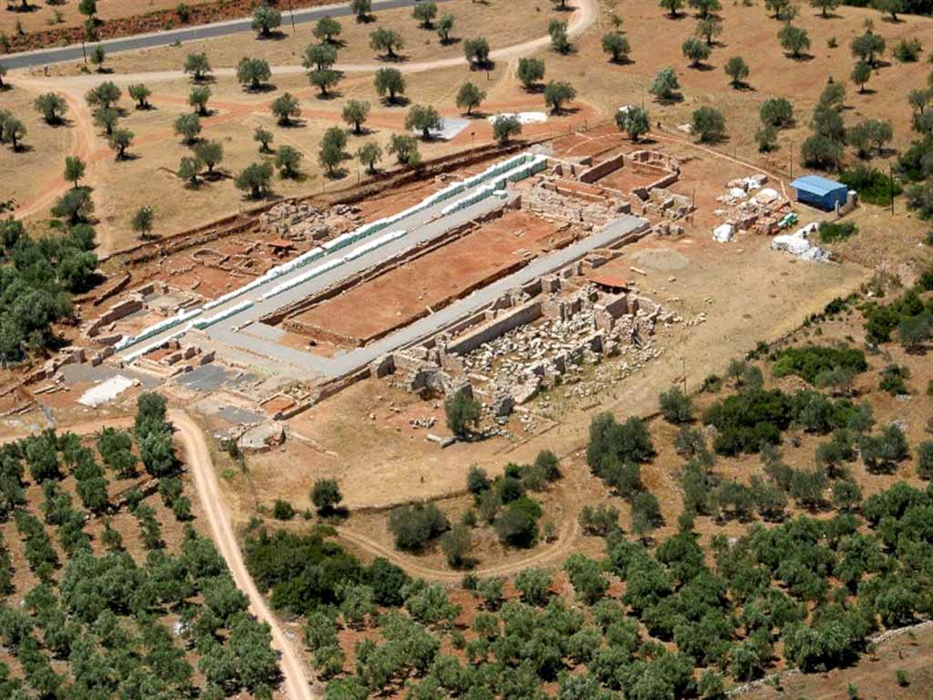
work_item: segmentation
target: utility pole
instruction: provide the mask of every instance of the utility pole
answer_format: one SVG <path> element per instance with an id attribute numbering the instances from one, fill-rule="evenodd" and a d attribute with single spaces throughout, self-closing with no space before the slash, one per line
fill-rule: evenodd
<path id="1" fill-rule="evenodd" d="M 893 166 L 889 164 L 889 184 L 891 204 L 891 215 L 894 216 L 894 194 L 893 171 Z"/>

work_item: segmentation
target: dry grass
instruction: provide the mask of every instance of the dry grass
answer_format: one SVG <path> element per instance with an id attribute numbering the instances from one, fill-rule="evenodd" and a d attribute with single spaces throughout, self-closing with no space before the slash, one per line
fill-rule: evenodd
<path id="1" fill-rule="evenodd" d="M 0 92 L 0 109 L 8 110 L 17 116 L 27 128 L 27 135 L 23 142 L 25 146 L 20 152 L 14 152 L 8 143 L 0 146 L 0 202 L 6 202 L 12 198 L 14 204 L 23 202 L 35 195 L 37 189 L 41 189 L 46 182 L 55 180 L 67 154 L 71 151 L 71 134 L 68 125 L 49 126 L 33 108 L 34 95 L 26 91 L 14 89 Z"/>
<path id="2" fill-rule="evenodd" d="M 631 63 L 619 66 L 608 63 L 599 45 L 599 36 L 611 27 L 604 11 L 599 25 L 578 42 L 577 52 L 564 58 L 549 51 L 545 57 L 551 74 L 575 85 L 581 97 L 598 107 L 601 115 L 609 118 L 620 105 L 645 101 L 653 120 L 672 126 L 689 122 L 692 111 L 705 104 L 721 110 L 726 117 L 729 140 L 721 149 L 752 161 L 760 160 L 755 141 L 760 103 L 768 97 L 782 96 L 792 100 L 799 125 L 781 134 L 781 150 L 773 156 L 773 164 L 787 170 L 791 143 L 798 146 L 809 133 L 808 125 L 814 106 L 829 76 L 848 83 L 845 117 L 848 124 L 867 117 L 891 119 L 895 130 L 895 146 L 902 149 L 912 137 L 909 128 L 910 110 L 905 100 L 911 89 L 923 87 L 930 71 L 927 51 L 917 63 L 898 64 L 890 54 L 901 38 L 916 37 L 927 47 L 933 28 L 933 18 L 906 16 L 897 25 L 884 20 L 878 11 L 841 6 L 830 19 L 820 19 L 818 11 L 803 4 L 797 24 L 807 30 L 811 42 L 810 59 L 795 61 L 785 56 L 776 37 L 782 23 L 769 17 L 763 5 L 746 6 L 740 3 L 722 3 L 723 32 L 704 70 L 690 69 L 680 50 L 683 40 L 693 35 L 697 21 L 691 12 L 682 14 L 678 20 L 670 20 L 654 0 L 631 0 L 609 3 L 621 17 L 632 48 Z M 864 20 L 873 19 L 875 30 L 886 39 L 890 64 L 875 70 L 867 87 L 874 92 L 859 95 L 849 79 L 854 63 L 848 46 L 853 37 L 862 33 Z M 646 90 L 655 74 L 667 65 L 675 69 L 683 89 L 683 102 L 660 106 Z M 750 68 L 748 90 L 733 90 L 722 68 L 731 56 L 743 56 Z M 837 49 L 826 47 L 831 36 L 837 40 Z"/>

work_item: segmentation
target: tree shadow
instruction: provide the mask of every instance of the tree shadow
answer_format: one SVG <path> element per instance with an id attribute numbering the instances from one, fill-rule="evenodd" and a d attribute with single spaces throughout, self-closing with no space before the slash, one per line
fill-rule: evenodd
<path id="1" fill-rule="evenodd" d="M 0 92 L 5 92 L 10 91 L 13 89 L 13 85 L 9 82 L 5 82 L 1 87 L 0 85 Z"/>
<path id="2" fill-rule="evenodd" d="M 690 69 L 699 72 L 710 72 L 715 70 L 715 66 L 704 62 L 699 63 L 691 64 Z"/>
<path id="3" fill-rule="evenodd" d="M 136 161 L 142 157 L 137 153 L 131 152 L 125 152 L 125 153 L 116 157 L 117 162 L 129 162 Z"/>
<path id="4" fill-rule="evenodd" d="M 377 56 L 377 60 L 384 63 L 397 64 L 407 63 L 410 59 L 407 55 L 401 54 L 381 54 Z"/>
<path id="5" fill-rule="evenodd" d="M 549 112 L 553 116 L 572 116 L 580 112 L 580 108 L 571 106 L 563 106 L 557 110 L 553 109 Z"/>
<path id="6" fill-rule="evenodd" d="M 410 99 L 402 95 L 398 95 L 393 98 L 388 97 L 382 98 L 381 102 L 384 106 L 391 107 L 405 107 L 412 103 Z"/>
<path id="7" fill-rule="evenodd" d="M 319 100 L 327 101 L 331 101 L 336 99 L 340 99 L 343 95 L 342 91 L 335 89 L 329 89 L 327 93 L 323 93 L 319 91 L 316 97 Z"/>
<path id="8" fill-rule="evenodd" d="M 865 95 L 870 96 L 876 94 L 877 91 L 873 88 L 863 87 L 857 91 L 857 95 Z"/>
<path id="9" fill-rule="evenodd" d="M 798 63 L 802 63 L 809 62 L 815 59 L 815 56 L 809 53 L 801 53 L 797 55 L 788 52 L 784 52 L 785 57 Z"/>
<path id="10" fill-rule="evenodd" d="M 494 60 L 488 59 L 484 61 L 471 61 L 469 65 L 470 71 L 473 72 L 485 71 L 487 72 L 495 70 L 496 64 Z"/>
<path id="11" fill-rule="evenodd" d="M 244 91 L 253 94 L 263 94 L 273 92 L 277 90 L 277 85 L 270 83 L 262 83 L 256 86 L 251 85 L 244 87 Z"/>
<path id="12" fill-rule="evenodd" d="M 29 144 L 24 143 L 20 143 L 12 148 L 13 152 L 18 153 L 28 153 L 33 151 L 35 149 Z"/>
<path id="13" fill-rule="evenodd" d="M 659 104 L 667 106 L 680 103 L 684 101 L 684 97 L 682 93 L 676 92 L 666 97 L 656 97 L 655 101 Z"/>
<path id="14" fill-rule="evenodd" d="M 283 31 L 278 29 L 263 33 L 258 34 L 256 38 L 260 41 L 280 41 L 287 38 L 287 34 Z"/>
<path id="15" fill-rule="evenodd" d="M 439 43 L 443 46 L 450 46 L 458 44 L 462 42 L 462 37 L 450 37 L 445 40 L 441 40 Z"/>
<path id="16" fill-rule="evenodd" d="M 757 92 L 756 88 L 747 82 L 743 80 L 736 83 L 731 83 L 732 87 L 736 90 L 743 92 Z"/>
<path id="17" fill-rule="evenodd" d="M 330 171 L 325 172 L 325 176 L 328 180 L 333 181 L 337 181 L 342 180 L 348 177 L 349 173 L 349 169 L 342 167 L 338 167 Z"/>
<path id="18" fill-rule="evenodd" d="M 357 24 L 369 24 L 374 23 L 378 21 L 376 16 L 372 14 L 366 14 L 364 15 L 357 15 L 355 19 Z"/>
<path id="19" fill-rule="evenodd" d="M 216 76 L 209 74 L 205 74 L 198 78 L 192 77 L 192 82 L 198 84 L 212 84 L 217 82 Z"/>
<path id="20" fill-rule="evenodd" d="M 618 59 L 611 57 L 606 61 L 611 65 L 622 66 L 634 65 L 636 62 L 628 56 L 623 56 Z"/>
<path id="21" fill-rule="evenodd" d="M 296 129 L 305 127 L 307 124 L 307 120 L 301 117 L 291 117 L 286 121 L 276 121 L 277 126 L 284 129 Z"/>

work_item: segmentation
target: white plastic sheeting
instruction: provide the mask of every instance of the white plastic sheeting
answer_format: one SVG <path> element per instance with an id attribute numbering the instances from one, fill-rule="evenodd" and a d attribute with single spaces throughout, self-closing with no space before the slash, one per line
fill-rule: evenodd
<path id="1" fill-rule="evenodd" d="M 831 258 L 829 253 L 815 245 L 809 240 L 809 236 L 818 231 L 818 223 L 812 223 L 799 229 L 792 234 L 777 235 L 773 238 L 771 244 L 772 249 L 787 252 L 802 260 L 821 262 L 830 262 Z"/>
<path id="2" fill-rule="evenodd" d="M 202 313 L 202 309 L 199 308 L 191 310 L 178 312 L 177 314 L 144 329 L 135 336 L 125 336 L 116 344 L 115 349 L 120 350 L 131 345 L 142 341 L 165 330 L 169 329 L 182 323 Z"/>
<path id="3" fill-rule="evenodd" d="M 203 329 L 219 322 L 235 314 L 245 310 L 253 306 L 254 302 L 250 300 L 247 300 L 223 310 L 211 316 L 198 318 L 188 323 L 188 329 L 194 328 L 199 329 Z"/>
<path id="4" fill-rule="evenodd" d="M 401 238 L 405 236 L 407 232 L 403 230 L 388 233 L 358 247 L 351 251 L 345 256 L 347 260 L 352 260 L 357 258 Z"/>
<path id="5" fill-rule="evenodd" d="M 345 263 L 345 258 L 340 257 L 329 260 L 272 288 L 270 291 L 266 292 L 262 295 L 262 299 L 265 300 L 282 293 L 309 280 L 327 272 Z"/>
<path id="6" fill-rule="evenodd" d="M 486 118 L 493 125 L 497 119 L 501 117 L 515 117 L 522 125 L 529 124 L 545 123 L 548 118 L 546 113 L 542 112 L 521 112 L 517 113 L 500 113 Z"/>

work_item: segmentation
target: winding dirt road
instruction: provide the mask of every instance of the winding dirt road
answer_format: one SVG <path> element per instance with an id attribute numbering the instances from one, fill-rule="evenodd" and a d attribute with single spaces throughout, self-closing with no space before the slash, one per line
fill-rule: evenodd
<path id="1" fill-rule="evenodd" d="M 337 528 L 339 537 L 371 555 L 384 558 L 395 564 L 411 575 L 425 579 L 445 583 L 459 583 L 463 577 L 462 572 L 427 567 L 419 564 L 415 558 L 403 555 L 392 549 L 385 547 L 369 537 L 345 528 Z M 480 577 L 507 576 L 529 567 L 547 564 L 557 559 L 564 559 L 571 552 L 572 546 L 579 532 L 579 527 L 576 519 L 570 517 L 553 546 L 516 561 L 482 569 L 474 569 L 469 572 Z"/>

